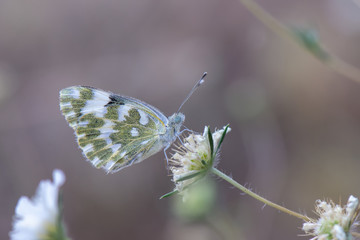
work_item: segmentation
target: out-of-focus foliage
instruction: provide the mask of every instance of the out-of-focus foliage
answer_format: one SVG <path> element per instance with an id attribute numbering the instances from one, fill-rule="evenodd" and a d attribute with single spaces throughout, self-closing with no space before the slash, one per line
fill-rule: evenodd
<path id="1" fill-rule="evenodd" d="M 321 63 L 267 29 L 237 1 L 201 0 L 197 1 L 67 0 L 55 1 L 35 0 L 27 1 L 1 0 L 0 5 L 0 240 L 8 238 L 15 206 L 20 196 L 33 194 L 39 181 L 49 178 L 53 169 L 58 168 L 65 172 L 67 180 L 64 190 L 64 216 L 71 239 L 183 239 L 187 236 L 194 236 L 198 239 L 225 239 L 221 234 L 215 234 L 210 224 L 194 224 L 190 226 L 180 220 L 171 211 L 171 198 L 159 200 L 160 196 L 174 186 L 167 172 L 164 154 L 160 153 L 141 163 L 111 175 L 91 167 L 85 160 L 77 146 L 72 132 L 59 110 L 58 94 L 60 89 L 74 85 L 84 85 L 96 87 L 143 100 L 159 108 L 167 115 L 174 113 L 192 86 L 205 70 L 209 73 L 206 82 L 182 108 L 186 118 L 185 126 L 200 133 L 207 125 L 219 128 L 229 123 L 232 129 L 222 146 L 219 168 L 267 198 L 295 210 L 307 209 L 310 216 L 314 200 L 328 197 L 334 200 L 352 195 L 359 196 L 360 142 L 360 85 L 328 69 Z M 287 26 L 298 26 L 306 29 L 315 28 L 328 49 L 353 65 L 359 67 L 360 9 L 351 1 L 310 1 L 258 0 L 259 4 Z M 263 206 L 222 182 L 216 182 L 218 190 L 213 208 L 218 218 L 216 222 L 230 223 L 241 229 L 237 239 L 295 239 L 301 232 L 298 220 Z M 221 232 L 230 224 L 219 224 L 217 231 Z"/>

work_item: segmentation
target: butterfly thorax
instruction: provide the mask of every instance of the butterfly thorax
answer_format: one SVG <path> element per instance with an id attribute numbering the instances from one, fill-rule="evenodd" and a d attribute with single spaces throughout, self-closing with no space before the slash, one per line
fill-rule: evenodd
<path id="1" fill-rule="evenodd" d="M 166 133 L 163 135 L 161 135 L 161 140 L 164 142 L 170 143 L 174 142 L 179 135 L 180 133 L 180 129 L 185 120 L 185 115 L 182 113 L 175 113 L 169 117 L 168 120 L 169 120 L 167 125 L 166 128 Z"/>

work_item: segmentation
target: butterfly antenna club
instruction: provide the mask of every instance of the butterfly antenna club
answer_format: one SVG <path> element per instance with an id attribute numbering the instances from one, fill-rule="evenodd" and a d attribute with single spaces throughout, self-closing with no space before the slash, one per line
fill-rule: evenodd
<path id="1" fill-rule="evenodd" d="M 204 72 L 200 80 L 196 83 L 187 96 L 180 106 L 177 112 L 177 114 L 185 103 L 197 89 L 200 86 L 204 83 L 204 79 L 207 75 L 207 72 Z"/>

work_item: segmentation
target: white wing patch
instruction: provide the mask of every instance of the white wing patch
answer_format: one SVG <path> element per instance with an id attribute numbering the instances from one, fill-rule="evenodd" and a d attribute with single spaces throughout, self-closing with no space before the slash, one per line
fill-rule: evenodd
<path id="1" fill-rule="evenodd" d="M 85 154 L 93 150 L 93 144 L 87 144 L 86 146 L 82 148 L 82 149 Z"/>
<path id="2" fill-rule="evenodd" d="M 102 118 L 106 112 L 104 107 L 109 101 L 109 97 L 102 94 L 97 93 L 99 92 L 94 92 L 94 96 L 93 100 L 89 100 L 87 101 L 85 106 L 84 107 L 81 111 L 82 114 L 93 113 L 94 113 L 96 117 L 98 117 Z"/>
<path id="3" fill-rule="evenodd" d="M 146 145 L 150 140 L 146 140 L 141 143 L 142 145 Z"/>
<path id="4" fill-rule="evenodd" d="M 134 137 L 139 136 L 139 132 L 138 132 L 137 128 L 132 128 L 131 131 L 131 136 Z"/>
<path id="5" fill-rule="evenodd" d="M 90 122 L 86 120 L 84 121 L 79 121 L 78 124 L 79 127 L 86 127 L 89 123 Z"/>
<path id="6" fill-rule="evenodd" d="M 95 166 L 96 166 L 102 162 L 102 160 L 101 160 L 97 157 L 96 157 L 92 160 L 92 164 Z"/>
<path id="7" fill-rule="evenodd" d="M 68 94 L 72 96 L 72 98 L 76 99 L 80 99 L 80 93 L 79 89 L 73 88 L 71 89 L 70 89 Z"/>
<path id="8" fill-rule="evenodd" d="M 125 120 L 125 116 L 128 116 L 129 111 L 132 107 L 126 105 L 122 105 L 118 107 L 118 121 L 122 122 L 123 121 Z"/>
<path id="9" fill-rule="evenodd" d="M 139 119 L 140 124 L 145 126 L 147 123 L 148 125 L 149 119 L 146 113 L 143 111 L 139 109 L 138 112 L 140 116 L 140 121 Z"/>
<path id="10" fill-rule="evenodd" d="M 111 146 L 112 151 L 114 152 L 118 151 L 121 147 L 123 145 L 119 144 L 114 144 L 116 145 Z"/>

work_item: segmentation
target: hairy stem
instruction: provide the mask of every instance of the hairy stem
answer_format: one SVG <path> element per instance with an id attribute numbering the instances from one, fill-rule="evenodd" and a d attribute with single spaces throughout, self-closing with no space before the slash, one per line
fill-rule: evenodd
<path id="1" fill-rule="evenodd" d="M 289 40 L 294 43 L 298 46 L 330 68 L 334 71 L 350 79 L 360 83 L 360 70 L 357 68 L 347 63 L 338 57 L 334 55 L 329 53 L 326 49 L 317 42 L 315 43 L 317 48 L 322 52 L 326 54 L 327 58 L 325 59 L 308 49 L 294 34 L 288 27 L 281 23 L 272 16 L 267 12 L 260 6 L 252 0 L 239 0 L 252 14 L 266 26 L 271 30 L 281 37 Z M 360 4 L 360 0 L 354 0 L 355 2 Z"/>
<path id="2" fill-rule="evenodd" d="M 299 213 L 290 210 L 284 207 L 274 203 L 264 198 L 248 189 L 237 182 L 222 172 L 215 168 L 210 169 L 214 174 L 223 179 L 240 190 L 252 197 L 262 202 L 267 205 L 276 209 L 283 212 L 301 219 L 307 222 L 311 220 L 310 218 Z"/>

